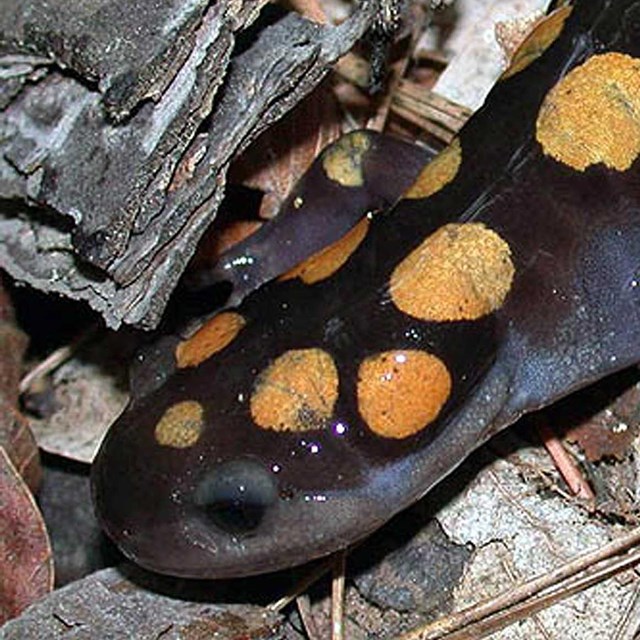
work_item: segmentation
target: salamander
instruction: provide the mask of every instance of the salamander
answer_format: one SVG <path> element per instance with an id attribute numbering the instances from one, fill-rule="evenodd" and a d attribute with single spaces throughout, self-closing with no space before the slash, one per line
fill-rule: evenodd
<path id="1" fill-rule="evenodd" d="M 178 576 L 221 579 L 278 570 L 327 554 L 360 540 L 423 495 L 485 441 L 519 417 L 640 359 L 640 2 L 635 0 L 580 0 L 559 12 L 533 39 L 452 144 L 427 165 L 393 208 L 362 219 L 342 238 L 256 291 L 238 306 L 218 313 L 193 335 L 164 342 L 163 355 L 146 375 L 157 379 L 137 394 L 103 440 L 92 473 L 94 501 L 102 526 L 127 556 L 148 569 Z M 324 171 L 333 180 L 358 181 L 362 165 L 354 154 L 328 153 Z"/>

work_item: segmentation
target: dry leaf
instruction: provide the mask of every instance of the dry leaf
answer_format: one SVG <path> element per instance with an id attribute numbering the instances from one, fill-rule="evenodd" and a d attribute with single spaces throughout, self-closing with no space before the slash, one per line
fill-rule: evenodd
<path id="1" fill-rule="evenodd" d="M 48 593 L 52 589 L 54 577 L 51 548 L 43 519 L 32 495 L 3 448 L 0 445 L 0 624 L 17 615 L 29 605 Z"/>
<path id="2" fill-rule="evenodd" d="M 43 419 L 31 419 L 31 425 L 40 447 L 45 451 L 81 462 L 90 463 L 106 430 L 125 407 L 129 397 L 127 377 L 128 366 L 132 359 L 137 342 L 135 336 L 126 332 L 114 333 L 108 332 L 98 338 L 89 341 L 69 360 L 60 366 L 52 375 L 57 411 Z"/>
<path id="3" fill-rule="evenodd" d="M 325 146 L 339 137 L 341 132 L 335 99 L 326 81 L 291 112 L 258 139 L 232 168 L 230 181 L 242 183 L 246 186 L 258 189 L 265 193 L 260 210 L 260 217 L 270 219 L 275 216 L 282 203 L 294 185 Z"/>
<path id="4" fill-rule="evenodd" d="M 16 326 L 13 309 L 9 296 L 0 282 L 0 446 L 4 447 L 13 464 L 32 490 L 36 490 L 41 478 L 41 473 L 37 445 L 26 420 L 18 409 L 19 383 L 22 372 L 23 359 L 28 343 L 28 337 Z"/>
<path id="5" fill-rule="evenodd" d="M 604 459 L 624 460 L 640 430 L 640 385 L 637 381 L 596 413 L 569 423 L 573 425 L 564 437 L 569 441 L 577 443 L 590 462 L 597 462 Z M 598 386 L 591 394 L 597 402 L 609 391 L 615 393 L 614 382 L 627 379 L 620 375 Z M 599 389 L 601 395 L 596 395 Z"/>
<path id="6" fill-rule="evenodd" d="M 517 20 L 526 20 L 531 16 L 537 17 L 547 9 L 550 0 L 521 0 L 517 2 L 506 2 L 498 0 L 457 0 L 456 5 L 458 17 L 446 43 L 446 49 L 454 53 L 453 57 L 433 88 L 437 93 L 451 101 L 467 107 L 474 111 L 482 105 L 486 96 L 505 68 L 504 54 L 495 37 L 495 23 Z"/>

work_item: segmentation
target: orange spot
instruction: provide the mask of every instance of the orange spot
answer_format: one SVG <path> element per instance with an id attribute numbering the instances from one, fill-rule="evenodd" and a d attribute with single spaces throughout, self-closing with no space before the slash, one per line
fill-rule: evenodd
<path id="1" fill-rule="evenodd" d="M 502 79 L 510 77 L 523 70 L 544 53 L 553 43 L 561 33 L 565 23 L 572 10 L 571 6 L 567 5 L 556 10 L 537 21 L 525 39 L 517 48 L 511 60 L 511 64 L 503 74 Z"/>
<path id="2" fill-rule="evenodd" d="M 289 350 L 274 360 L 258 377 L 250 401 L 251 414 L 255 422 L 262 428 L 280 431 L 302 431 L 323 428 L 331 417 L 338 395 L 338 372 L 331 356 L 320 348 Z"/>
<path id="3" fill-rule="evenodd" d="M 361 131 L 357 131 L 345 135 L 324 151 L 322 159 L 322 165 L 326 175 L 331 180 L 347 187 L 358 187 L 364 185 L 364 180 L 362 164 L 365 155 L 370 146 L 370 140 L 366 133 Z"/>
<path id="4" fill-rule="evenodd" d="M 369 428 L 378 435 L 388 438 L 404 438 L 419 432 L 435 420 L 450 395 L 452 384 L 451 377 L 444 363 L 437 357 L 422 351 L 412 350 L 384 352 L 368 358 L 362 362 L 359 369 L 357 389 L 358 405 L 360 413 Z"/>
<path id="5" fill-rule="evenodd" d="M 159 445 L 181 449 L 193 446 L 198 440 L 202 430 L 204 409 L 198 401 L 184 401 L 171 406 L 164 414 L 155 427 L 154 436 Z"/>
<path id="6" fill-rule="evenodd" d="M 296 266 L 281 276 L 279 280 L 286 280 L 298 277 L 307 284 L 312 284 L 330 276 L 341 268 L 360 244 L 366 235 L 369 225 L 369 220 L 364 218 L 340 239 Z"/>
<path id="7" fill-rule="evenodd" d="M 577 170 L 583 171 L 589 166 L 599 163 L 622 172 L 629 168 L 640 152 L 640 60 L 621 53 L 607 53 L 594 56 L 570 72 L 549 91 L 541 107 L 536 124 L 536 136 L 546 154 Z"/>
<path id="8" fill-rule="evenodd" d="M 512 284 L 514 270 L 509 246 L 499 235 L 481 223 L 446 224 L 428 237 L 395 268 L 390 280 L 390 294 L 395 305 L 406 314 L 422 320 L 440 321 L 474 320 L 500 308 Z"/>
<path id="9" fill-rule="evenodd" d="M 240 314 L 233 312 L 223 312 L 213 317 L 192 336 L 177 345 L 175 353 L 178 368 L 196 366 L 214 354 L 222 350 L 233 341 L 246 322 Z"/>
<path id="10" fill-rule="evenodd" d="M 416 180 L 409 189 L 405 192 L 404 197 L 413 199 L 426 198 L 439 191 L 454 179 L 460 167 L 462 158 L 462 151 L 460 143 L 458 139 L 454 139 L 452 143 L 423 168 Z"/>

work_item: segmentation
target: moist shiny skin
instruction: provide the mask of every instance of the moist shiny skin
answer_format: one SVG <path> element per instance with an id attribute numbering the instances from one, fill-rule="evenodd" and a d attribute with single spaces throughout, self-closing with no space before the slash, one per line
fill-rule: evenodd
<path id="1" fill-rule="evenodd" d="M 485 440 L 523 415 L 640 359 L 640 166 L 634 144 L 635 119 L 615 110 L 624 103 L 640 114 L 633 71 L 640 54 L 640 1 L 576 1 L 559 36 L 539 58 L 497 84 L 481 110 L 465 126 L 453 148 L 427 168 L 394 207 L 383 212 L 367 178 L 368 133 L 325 153 L 315 166 L 316 178 L 333 182 L 329 208 L 354 207 L 354 188 L 358 193 L 357 211 L 376 210 L 351 237 L 254 293 L 179 349 L 177 336 L 162 340 L 133 379 L 133 400 L 105 438 L 92 470 L 94 499 L 101 524 L 128 557 L 151 570 L 179 576 L 217 578 L 254 574 L 293 566 L 344 547 L 368 534 L 424 494 Z M 573 114 L 562 101 L 566 86 L 601 99 L 593 113 L 575 113 L 589 156 L 572 167 Z M 614 120 L 621 125 L 629 167 L 617 166 L 598 131 Z M 285 259 L 276 266 L 253 262 L 256 281 L 290 268 Z M 282 241 L 301 232 L 287 223 L 273 235 Z M 310 238 L 324 223 L 312 216 L 303 235 Z M 552 118 L 554 111 L 568 114 L 560 124 Z M 251 257 L 251 243 L 235 257 Z M 386 178 L 378 163 L 375 184 Z M 620 78 L 612 89 L 607 78 Z M 387 153 L 390 167 L 397 156 Z"/>

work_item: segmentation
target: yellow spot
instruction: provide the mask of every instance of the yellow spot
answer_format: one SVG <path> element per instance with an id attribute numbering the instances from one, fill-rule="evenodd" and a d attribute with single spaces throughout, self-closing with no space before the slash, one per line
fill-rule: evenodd
<path id="1" fill-rule="evenodd" d="M 499 308 L 503 303 L 513 281 L 514 269 L 508 244 L 496 233 L 481 223 L 447 224 L 428 237 L 395 268 L 390 280 L 390 294 L 395 305 L 403 312 L 413 317 L 429 321 L 452 321 L 477 319 Z"/>
<path id="2" fill-rule="evenodd" d="M 537 21 L 532 29 L 523 42 L 517 48 L 511 60 L 511 64 L 503 74 L 502 79 L 510 77 L 523 70 L 544 53 L 553 43 L 561 33 L 565 23 L 572 10 L 572 6 L 566 5 Z"/>
<path id="3" fill-rule="evenodd" d="M 570 72 L 547 94 L 538 115 L 536 136 L 546 154 L 577 170 L 583 171 L 589 166 L 600 163 L 619 171 L 627 170 L 640 152 L 640 60 L 621 53 L 607 53 L 594 56 Z"/>
<path id="4" fill-rule="evenodd" d="M 232 342 L 246 322 L 240 314 L 232 312 L 223 312 L 213 317 L 192 336 L 177 345 L 175 355 L 178 368 L 192 367 L 196 366 L 214 354 L 222 350 Z"/>
<path id="5" fill-rule="evenodd" d="M 199 402 L 193 400 L 180 402 L 170 407 L 164 414 L 156 426 L 154 434 L 156 440 L 159 445 L 172 447 L 180 449 L 191 447 L 198 441 L 202 430 L 204 409 Z"/>
<path id="6" fill-rule="evenodd" d="M 460 143 L 458 139 L 454 139 L 452 143 L 422 169 L 416 180 L 409 189 L 405 192 L 404 197 L 413 199 L 426 198 L 441 190 L 445 186 L 453 180 L 457 174 L 462 161 L 462 151 Z"/>
<path id="7" fill-rule="evenodd" d="M 312 256 L 281 276 L 279 280 L 286 280 L 298 277 L 308 285 L 323 280 L 339 270 L 358 247 L 366 235 L 369 225 L 369 220 L 364 218 L 345 235 L 341 239 Z"/>
<path id="8" fill-rule="evenodd" d="M 251 414 L 255 422 L 262 428 L 280 431 L 303 431 L 325 427 L 332 414 L 338 395 L 338 372 L 331 356 L 320 348 L 287 351 L 272 362 L 258 377 L 250 401 Z"/>
<path id="9" fill-rule="evenodd" d="M 452 384 L 451 377 L 444 363 L 437 357 L 422 351 L 412 350 L 384 352 L 368 358 L 361 363 L 358 376 L 357 393 L 359 411 L 369 428 L 378 435 L 388 438 L 404 438 L 419 432 L 435 420 L 450 395 Z"/>
<path id="10" fill-rule="evenodd" d="M 363 158 L 370 145 L 369 137 L 363 131 L 356 131 L 342 137 L 327 149 L 323 154 L 322 165 L 327 177 L 331 180 L 347 187 L 355 187 L 362 186 L 364 182 L 362 166 Z"/>

